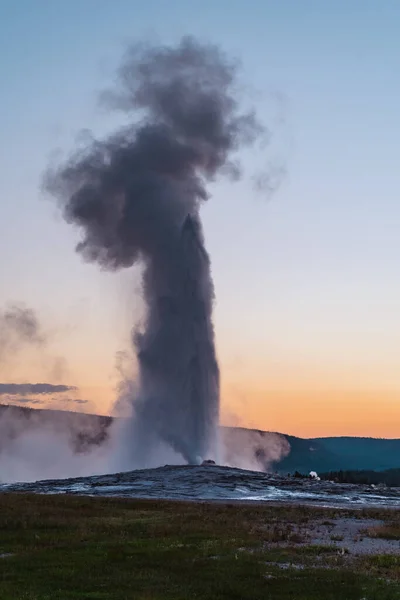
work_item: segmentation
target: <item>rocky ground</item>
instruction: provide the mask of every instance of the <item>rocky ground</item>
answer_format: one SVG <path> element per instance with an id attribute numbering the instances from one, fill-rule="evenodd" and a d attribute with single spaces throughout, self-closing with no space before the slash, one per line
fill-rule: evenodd
<path id="1" fill-rule="evenodd" d="M 193 500 L 261 502 L 293 502 L 325 506 L 372 507 L 400 507 L 400 488 L 379 488 L 363 485 L 343 484 L 282 476 L 211 465 L 206 466 L 168 466 L 152 469 L 105 475 L 61 480 L 52 480 L 30 483 L 3 484 L 0 488 L 5 491 L 18 491 L 40 493 L 63 493 L 94 496 L 109 496 L 122 497 Z"/>
<path id="2" fill-rule="evenodd" d="M 311 539 L 313 544 L 329 545 L 330 544 L 337 546 L 339 552 L 348 552 L 355 555 L 396 554 L 400 554 L 400 541 L 395 539 L 387 539 L 375 537 L 374 532 L 378 532 L 384 525 L 383 520 L 371 519 L 365 519 L 361 522 L 356 518 L 334 518 L 330 524 L 319 524 L 311 533 Z"/>

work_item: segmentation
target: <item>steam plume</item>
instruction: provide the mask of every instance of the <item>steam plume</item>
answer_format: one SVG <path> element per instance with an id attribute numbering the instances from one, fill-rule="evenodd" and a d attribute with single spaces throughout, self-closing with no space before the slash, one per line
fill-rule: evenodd
<path id="1" fill-rule="evenodd" d="M 0 311 L 0 361 L 2 361 L 8 353 L 17 351 L 21 345 L 26 344 L 40 346 L 44 343 L 44 337 L 38 320 L 35 312 L 31 309 L 21 305 L 12 305 L 7 308 Z"/>
<path id="2" fill-rule="evenodd" d="M 39 344 L 43 343 L 43 336 L 40 330 L 40 326 L 36 314 L 32 309 L 23 306 L 13 305 L 2 312 L 0 316 L 2 329 L 6 328 L 9 330 L 13 330 L 21 339 L 29 341 L 33 343 Z"/>
<path id="3" fill-rule="evenodd" d="M 59 168 L 47 173 L 45 186 L 61 201 L 66 221 L 81 228 L 83 237 L 77 248 L 85 260 L 96 262 L 103 268 L 113 270 L 129 267 L 139 261 L 143 266 L 143 294 L 148 310 L 143 329 L 132 334 L 139 365 L 139 387 L 134 406 L 136 428 L 132 433 L 131 453 L 147 449 L 158 441 L 169 445 L 191 463 L 207 457 L 214 447 L 219 417 L 219 373 L 214 344 L 212 309 L 214 295 L 209 256 L 205 248 L 199 213 L 201 203 L 209 197 L 205 186 L 219 175 L 240 176 L 240 166 L 235 160 L 235 152 L 243 145 L 251 145 L 262 130 L 253 113 L 242 112 L 236 97 L 237 67 L 215 46 L 202 44 L 187 36 L 175 47 L 136 46 L 128 53 L 118 73 L 119 88 L 107 97 L 116 108 L 122 109 L 132 116 L 131 124 L 104 140 L 94 141 Z"/>
<path id="4" fill-rule="evenodd" d="M 46 378 L 50 378 L 51 382 L 58 382 L 65 378 L 68 373 L 66 358 L 59 356 L 53 356 L 49 349 L 49 343 L 51 339 L 40 321 L 35 310 L 23 304 L 11 304 L 5 308 L 0 310 L 0 372 L 9 375 L 13 364 L 21 365 L 18 354 L 26 349 L 34 349 L 36 358 L 39 357 L 47 373 Z"/>

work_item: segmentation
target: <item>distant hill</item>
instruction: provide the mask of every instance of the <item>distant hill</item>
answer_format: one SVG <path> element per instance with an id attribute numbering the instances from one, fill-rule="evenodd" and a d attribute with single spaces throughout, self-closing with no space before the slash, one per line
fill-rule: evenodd
<path id="1" fill-rule="evenodd" d="M 336 469 L 360 470 L 371 470 L 380 471 L 395 468 L 400 468 L 400 439 L 388 439 L 361 437 L 328 437 L 326 438 L 318 438 L 314 441 L 321 443 L 327 449 L 335 455 Z"/>
<path id="2" fill-rule="evenodd" d="M 400 439 L 384 439 L 349 437 L 337 437 L 306 439 L 298 438 L 291 436 L 286 436 L 291 446 L 291 452 L 275 467 L 281 472 L 291 472 L 298 471 L 304 473 L 314 470 L 318 472 L 345 470 L 368 470 L 381 471 L 400 467 Z"/>
<path id="3" fill-rule="evenodd" d="M 338 458 L 333 450 L 325 446 L 322 440 L 318 440 L 295 437 L 296 436 L 284 435 L 290 445 L 290 453 L 280 461 L 274 465 L 275 469 L 283 474 L 290 473 L 297 471 L 301 473 L 308 473 L 312 470 L 319 472 L 336 469 L 340 469 Z"/>
<path id="4" fill-rule="evenodd" d="M 347 437 L 334 437 L 307 439 L 278 433 L 242 428 L 222 427 L 222 435 L 233 462 L 242 459 L 242 468 L 256 468 L 274 470 L 284 474 L 296 472 L 307 473 L 312 470 L 322 473 L 344 470 L 349 471 L 361 470 L 380 471 L 400 468 L 400 439 L 386 439 Z M 61 432 L 68 435 L 70 446 L 77 452 L 84 452 L 96 445 L 102 444 L 108 438 L 110 426 L 114 420 L 110 417 L 64 411 L 36 409 L 6 405 L 0 405 L 0 454 L 6 444 L 28 430 L 43 427 L 54 432 Z"/>

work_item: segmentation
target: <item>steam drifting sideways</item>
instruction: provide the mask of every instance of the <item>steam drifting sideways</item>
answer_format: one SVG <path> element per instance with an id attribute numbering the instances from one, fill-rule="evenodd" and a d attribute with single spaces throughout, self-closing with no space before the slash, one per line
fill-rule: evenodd
<path id="1" fill-rule="evenodd" d="M 139 261 L 143 266 L 143 293 L 147 308 L 146 320 L 141 329 L 133 332 L 132 339 L 139 365 L 138 394 L 132 399 L 134 411 L 129 444 L 132 461 L 136 463 L 158 443 L 169 445 L 189 463 L 197 463 L 216 454 L 219 416 L 219 372 L 214 343 L 212 312 L 214 296 L 209 257 L 205 248 L 199 212 L 202 202 L 208 198 L 207 184 L 221 174 L 237 179 L 241 174 L 236 152 L 243 146 L 251 146 L 263 132 L 253 112 L 242 111 L 237 96 L 237 66 L 216 46 L 203 44 L 186 36 L 176 47 L 134 46 L 127 54 L 118 72 L 118 88 L 107 96 L 110 108 L 121 109 L 133 117 L 131 123 L 106 139 L 91 142 L 62 165 L 46 173 L 45 186 L 61 203 L 66 221 L 81 228 L 84 236 L 76 248 L 84 258 L 110 270 L 128 268 Z"/>

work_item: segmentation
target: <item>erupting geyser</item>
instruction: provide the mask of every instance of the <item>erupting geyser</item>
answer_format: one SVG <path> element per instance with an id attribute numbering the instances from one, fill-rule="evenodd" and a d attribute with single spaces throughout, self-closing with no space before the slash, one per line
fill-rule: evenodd
<path id="1" fill-rule="evenodd" d="M 242 113 L 235 95 L 236 67 L 216 46 L 201 44 L 191 38 L 183 38 L 177 47 L 135 46 L 127 55 L 119 71 L 119 87 L 109 98 L 112 106 L 132 114 L 132 123 L 104 140 L 91 142 L 84 151 L 80 150 L 64 165 L 47 173 L 45 187 L 62 202 L 65 220 L 82 228 L 84 236 L 77 249 L 87 260 L 97 262 L 105 269 L 128 268 L 139 260 L 143 265 L 143 294 L 148 310 L 143 330 L 132 333 L 139 364 L 139 394 L 133 399 L 135 426 L 132 430 L 132 460 L 135 452 L 147 452 L 154 441 L 167 443 L 190 463 L 200 462 L 214 454 L 219 418 L 219 373 L 215 350 L 212 318 L 213 290 L 209 257 L 205 249 L 199 211 L 202 201 L 207 199 L 206 184 L 220 174 L 239 177 L 239 167 L 232 157 L 242 144 L 252 144 L 262 130 L 252 113 Z"/>

